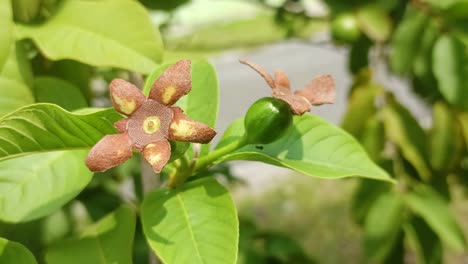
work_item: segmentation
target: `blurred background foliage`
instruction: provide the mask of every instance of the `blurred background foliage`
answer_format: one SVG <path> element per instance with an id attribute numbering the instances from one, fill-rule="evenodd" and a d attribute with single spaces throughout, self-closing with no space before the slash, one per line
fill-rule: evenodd
<path id="1" fill-rule="evenodd" d="M 372 158 L 399 181 L 395 187 L 369 180 L 324 181 L 301 177 L 276 178 L 266 186 L 249 187 L 244 178 L 236 177 L 228 166 L 218 167 L 219 177 L 234 190 L 241 220 L 239 263 L 468 263 L 466 237 L 468 230 L 467 190 L 468 180 L 468 0 L 349 0 L 261 0 L 255 1 L 211 0 L 140 1 L 141 5 L 122 1 L 122 6 L 93 4 L 101 1 L 84 1 L 91 6 L 64 4 L 75 0 L 13 0 L 11 14 L 5 0 L 0 5 L 0 15 L 13 16 L 15 23 L 0 25 L 2 29 L 14 29 L 14 34 L 0 34 L 0 47 L 14 37 L 18 40 L 14 45 L 0 48 L 0 83 L 15 83 L 15 94 L 3 90 L 0 99 L 8 97 L 17 98 L 0 106 L 0 116 L 31 102 L 51 102 L 70 110 L 91 106 L 108 106 L 107 82 L 116 77 L 122 77 L 142 84 L 142 75 L 148 74 L 158 63 L 185 58 L 216 57 L 228 50 L 252 50 L 267 44 L 292 40 L 318 45 L 331 46 L 347 52 L 349 73 L 354 79 L 349 91 L 347 110 L 341 125 L 362 143 Z M 67 236 L 78 234 L 90 224 L 118 207 L 122 201 L 128 202 L 141 197 L 142 190 L 128 193 L 128 186 L 139 186 L 140 163 L 137 157 L 113 170 L 95 175 L 91 183 L 76 199 L 54 214 L 31 222 L 16 224 L 0 224 L 0 236 L 23 243 L 41 260 L 43 248 Z M 151 54 L 133 61 L 107 56 L 99 46 L 87 46 L 92 54 L 78 50 L 71 55 L 67 50 L 56 48 L 73 44 L 69 42 L 61 43 L 60 34 L 74 34 L 58 27 L 63 23 L 82 23 L 94 35 L 78 36 L 74 41 L 100 34 L 120 41 L 113 51 Z M 421 99 L 431 112 L 429 122 L 416 119 L 413 113 L 393 94 L 381 76 L 399 77 L 406 81 L 414 96 Z M 134 263 L 146 263 L 148 250 L 138 223 L 134 249 Z M 142 26 L 126 35 L 121 33 L 129 25 L 144 25 L 140 15 L 149 12 L 154 28 Z M 164 42 L 165 51 L 150 47 L 145 42 Z M 40 230 L 40 236 L 30 236 L 31 230 Z M 27 89 L 33 89 L 34 99 L 28 95 Z M 47 44 L 56 38 L 60 40 L 52 46 Z M 126 7 L 135 11 L 125 14 Z M 150 33 L 160 29 L 161 35 Z M 69 96 L 60 96 L 58 91 Z"/>

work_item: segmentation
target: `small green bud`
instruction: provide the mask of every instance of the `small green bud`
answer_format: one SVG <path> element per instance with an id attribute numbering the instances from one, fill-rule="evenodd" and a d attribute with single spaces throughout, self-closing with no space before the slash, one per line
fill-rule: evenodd
<path id="1" fill-rule="evenodd" d="M 352 43 L 358 40 L 361 34 L 357 19 L 352 13 L 343 13 L 334 18 L 331 25 L 331 32 L 333 37 L 335 41 L 342 43 Z"/>

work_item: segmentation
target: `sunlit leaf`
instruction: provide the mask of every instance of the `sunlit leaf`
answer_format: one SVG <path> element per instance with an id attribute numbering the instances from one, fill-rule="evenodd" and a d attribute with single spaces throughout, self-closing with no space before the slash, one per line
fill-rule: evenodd
<path id="1" fill-rule="evenodd" d="M 213 178 L 209 177 L 190 182 L 176 189 L 163 189 L 150 193 L 145 199 L 142 205 L 141 213 L 144 232 L 151 247 L 165 263 L 178 264 L 192 263 L 199 264 L 235 263 L 237 256 L 238 234 L 238 220 L 235 206 L 229 192 Z"/>
<path id="2" fill-rule="evenodd" d="M 61 151 L 35 154 L 0 162 L 0 219 L 7 222 L 23 222 L 38 218 L 53 212 L 76 196 L 91 180 L 92 174 L 84 164 L 87 152 L 82 150 L 80 151 Z"/>
<path id="3" fill-rule="evenodd" d="M 433 52 L 433 70 L 438 82 L 440 91 L 447 101 L 454 105 L 468 111 L 468 53 L 465 45 L 461 41 L 454 37 L 448 35 L 444 35 L 437 40 Z"/>
<path id="4" fill-rule="evenodd" d="M 2 29 L 0 32 L 0 73 L 10 53 L 11 47 L 14 41 L 13 31 L 13 27 L 14 23 L 13 22 L 11 0 L 5 0 L 0 2 L 0 28 Z"/>
<path id="5" fill-rule="evenodd" d="M 316 116 L 306 114 L 302 116 L 298 116 L 294 118 L 294 127 L 287 132 L 283 137 L 272 143 L 264 145 L 261 148 L 251 145 L 246 146 L 238 150 L 221 157 L 216 163 L 232 160 L 254 160 L 292 169 L 311 176 L 326 178 L 337 178 L 355 176 L 387 181 L 393 181 L 386 172 L 373 163 L 369 158 L 365 151 L 353 137 L 343 130 Z M 226 131 L 217 147 L 217 149 L 231 142 L 240 138 L 244 133 L 243 119 L 239 119 L 232 124 Z"/>
<path id="6" fill-rule="evenodd" d="M 19 25 L 16 27 L 19 38 L 32 38 L 44 55 L 51 60 L 71 59 L 95 66 L 104 66 L 121 68 L 143 73 L 150 73 L 162 57 L 162 42 L 158 31 L 152 24 L 148 13 L 138 2 L 129 0 L 107 0 L 97 1 L 75 0 L 65 2 L 55 15 L 45 23 L 38 26 Z"/>
<path id="7" fill-rule="evenodd" d="M 407 75 L 412 67 L 415 57 L 418 53 L 420 46 L 421 37 L 428 23 L 428 16 L 424 13 L 410 6 L 407 9 L 402 21 L 397 27 L 392 40 L 392 48 L 390 56 L 390 64 L 395 72 Z"/>
<path id="8" fill-rule="evenodd" d="M 375 41 L 381 42 L 386 41 L 389 37 L 391 33 L 392 27 L 392 22 L 389 15 L 385 12 L 387 11 L 377 4 L 368 4 L 358 9 L 356 15 L 359 25 L 361 29 L 367 36 Z"/>
<path id="9" fill-rule="evenodd" d="M 386 135 L 399 147 L 403 155 L 415 168 L 423 179 L 430 180 L 431 174 L 428 162 L 428 140 L 424 131 L 420 126 L 416 119 L 412 116 L 410 112 L 401 105 L 394 101 L 386 106 L 382 111 Z"/>
<path id="10" fill-rule="evenodd" d="M 87 149 L 91 147 L 106 134 L 114 134 L 116 131 L 112 124 L 123 117 L 112 109 L 102 110 L 87 114 L 72 114 L 55 105 L 49 104 L 37 104 L 22 108 L 10 114 L 0 118 L 0 160 L 7 159 L 33 153 L 70 149 Z"/>

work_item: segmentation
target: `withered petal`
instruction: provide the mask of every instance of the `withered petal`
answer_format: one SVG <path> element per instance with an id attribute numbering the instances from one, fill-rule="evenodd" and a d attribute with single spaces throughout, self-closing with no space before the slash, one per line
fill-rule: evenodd
<path id="1" fill-rule="evenodd" d="M 260 66 L 254 63 L 249 61 L 239 60 L 239 62 L 248 66 L 254 70 L 261 75 L 272 89 L 276 88 L 275 87 L 275 82 L 269 73 L 268 73 Z"/>
<path id="2" fill-rule="evenodd" d="M 123 118 L 125 119 L 122 119 L 114 123 L 114 127 L 121 133 L 123 133 L 127 131 L 128 118 Z"/>
<path id="3" fill-rule="evenodd" d="M 290 91 L 290 82 L 285 72 L 280 70 L 276 70 L 275 73 L 275 77 L 274 81 L 275 83 L 275 87 L 278 89 L 282 89 Z"/>
<path id="4" fill-rule="evenodd" d="M 172 109 L 174 113 L 172 121 L 170 125 L 169 132 L 169 139 L 178 141 L 182 141 L 198 143 L 209 143 L 216 134 L 216 131 L 215 131 L 207 125 L 203 123 L 195 121 L 190 118 L 184 114 L 182 110 L 178 107 L 173 107 Z"/>
<path id="5" fill-rule="evenodd" d="M 128 116 L 135 112 L 146 99 L 142 92 L 134 85 L 122 79 L 114 79 L 110 84 L 110 95 L 112 103 L 115 109 L 119 112 Z"/>
<path id="6" fill-rule="evenodd" d="M 86 165 L 91 171 L 96 172 L 100 172 L 105 171 L 122 163 L 131 158 L 132 154 L 132 143 L 127 133 L 123 133 L 121 134 L 111 135 L 107 135 L 100 140 L 90 151 L 86 159 Z"/>
<path id="7" fill-rule="evenodd" d="M 142 153 L 143 156 L 146 160 L 152 167 L 155 172 L 158 174 L 167 163 L 170 158 L 171 154 L 171 150 L 169 142 L 166 140 L 163 141 L 159 141 L 148 144 L 143 150 Z"/>
<path id="8" fill-rule="evenodd" d="M 191 69 L 191 60 L 181 60 L 171 66 L 163 73 L 160 76 L 153 84 L 150 91 L 149 98 L 157 101 L 163 104 L 168 106 L 172 105 L 180 98 L 191 91 L 192 86 L 190 69 Z"/>
<path id="9" fill-rule="evenodd" d="M 311 106 L 307 101 L 305 98 L 298 96 L 290 94 L 281 94 L 273 93 L 273 97 L 274 97 L 283 101 L 284 101 L 289 104 L 291 111 L 296 115 L 302 115 L 307 112 L 310 111 Z"/>
<path id="10" fill-rule="evenodd" d="M 335 84 L 333 78 L 329 75 L 321 75 L 316 77 L 308 84 L 303 88 L 295 92 L 295 95 L 304 97 L 306 99 L 313 105 L 329 104 L 334 103 L 336 95 Z"/>

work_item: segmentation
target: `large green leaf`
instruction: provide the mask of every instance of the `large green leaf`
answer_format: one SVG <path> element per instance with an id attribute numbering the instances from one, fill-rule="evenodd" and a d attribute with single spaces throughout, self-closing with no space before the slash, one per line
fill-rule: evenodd
<path id="1" fill-rule="evenodd" d="M 389 191 L 389 185 L 381 182 L 367 179 L 362 179 L 356 189 L 352 197 L 351 202 L 351 215 L 354 221 L 359 225 L 364 225 L 367 216 L 370 210 L 379 197 Z"/>
<path id="2" fill-rule="evenodd" d="M 431 172 L 428 163 L 428 141 L 425 133 L 415 118 L 411 114 L 409 111 L 395 101 L 394 101 L 385 106 L 383 110 L 382 109 L 384 123 L 386 134 L 400 149 L 403 155 L 415 168 L 422 178 L 428 180 L 431 176 Z"/>
<path id="3" fill-rule="evenodd" d="M 31 86 L 32 74 L 29 63 L 26 58 L 24 48 L 19 44 L 17 45 L 11 45 L 8 57 L 3 67 L 0 72 L 0 117 L 19 108 L 33 103 L 34 101 L 31 91 L 28 86 Z"/>
<path id="4" fill-rule="evenodd" d="M 377 4 L 368 4 L 358 9 L 356 15 L 359 25 L 361 29 L 367 36 L 375 41 L 381 42 L 386 41 L 389 37 L 391 33 L 392 27 L 392 22 L 390 16 L 386 12 L 384 8 Z"/>
<path id="5" fill-rule="evenodd" d="M 106 134 L 116 133 L 112 123 L 123 117 L 112 109 L 102 110 L 87 114 L 72 114 L 55 105 L 49 104 L 34 104 L 20 109 L 10 114 L 0 118 L 0 160 L 16 157 L 28 154 L 58 150 L 73 149 L 87 149 L 91 147 Z"/>
<path id="6" fill-rule="evenodd" d="M 48 214 L 56 210 L 76 196 L 91 180 L 93 174 L 84 166 L 84 161 L 86 157 L 87 151 L 83 150 L 76 151 L 59 151 L 47 153 L 40 153 L 0 162 L 0 219 L 9 222 L 20 222 L 32 220 Z"/>
<path id="7" fill-rule="evenodd" d="M 96 66 L 105 66 L 121 68 L 143 73 L 150 73 L 162 56 L 162 42 L 158 32 L 151 23 L 149 15 L 145 9 L 137 1 L 127 0 L 105 0 L 97 1 L 75 0 L 65 2 L 57 14 L 45 23 L 39 26 L 17 25 L 17 31 L 19 38 L 32 38 L 46 57 L 53 60 L 66 59 L 71 59 Z"/>
<path id="8" fill-rule="evenodd" d="M 365 221 L 364 232 L 364 245 L 366 254 L 368 258 L 375 261 L 378 260 L 383 260 L 391 251 L 397 238 L 403 222 L 405 214 L 403 200 L 395 192 L 388 192 L 378 197 L 370 209 L 370 210 Z"/>
<path id="9" fill-rule="evenodd" d="M 85 231 L 76 238 L 60 241 L 52 245 L 49 249 L 46 255 L 46 262 L 49 264 L 76 264 L 91 263 L 95 264 L 128 263 L 132 263 L 132 250 L 136 221 L 135 213 L 130 209 L 126 207 L 121 208 L 108 215 L 96 223 L 86 228 Z"/>
<path id="10" fill-rule="evenodd" d="M 288 131 L 286 135 L 280 139 L 270 144 L 262 145 L 262 149 L 255 146 L 249 145 L 222 157 L 217 163 L 230 160 L 251 160 L 260 161 L 274 165 L 289 168 L 306 174 L 312 176 L 326 178 L 336 178 L 352 176 L 358 176 L 380 180 L 393 181 L 386 172 L 373 163 L 369 158 L 365 151 L 353 137 L 343 130 L 331 124 L 316 116 L 306 114 L 302 116 L 296 116 L 294 119 L 294 127 Z M 232 124 L 226 131 L 217 147 L 217 149 L 235 140 L 238 140 L 244 133 L 243 119 L 239 119 Z"/>
<path id="11" fill-rule="evenodd" d="M 454 105 L 468 111 L 468 53 L 465 45 L 459 40 L 457 38 L 446 35 L 439 38 L 436 43 L 433 52 L 433 70 L 438 82 L 440 91 L 447 101 Z"/>
<path id="12" fill-rule="evenodd" d="M 14 41 L 13 30 L 13 22 L 11 2 L 10 0 L 4 0 L 0 2 L 0 28 L 3 28 L 0 32 L 0 71 L 1 71 L 7 59 Z"/>
<path id="13" fill-rule="evenodd" d="M 409 244 L 416 253 L 419 259 L 419 263 L 430 264 L 435 264 L 442 263 L 442 255 L 443 251 L 441 243 L 438 237 L 422 218 L 418 217 L 412 217 L 408 224 L 404 226 L 406 236 L 408 237 Z"/>
<path id="14" fill-rule="evenodd" d="M 0 263 L 5 264 L 35 264 L 37 263 L 32 253 L 25 247 L 19 243 L 13 242 L 3 238 L 0 238 Z"/>
<path id="15" fill-rule="evenodd" d="M 422 217 L 427 223 L 448 246 L 460 252 L 464 251 L 466 248 L 466 243 L 463 231 L 457 223 L 449 207 L 448 201 L 435 191 L 429 187 L 424 185 L 417 185 L 413 191 L 405 195 L 405 201 L 414 212 Z"/>
<path id="16" fill-rule="evenodd" d="M 390 56 L 390 63 L 394 71 L 398 73 L 407 74 L 412 67 L 415 56 L 417 56 L 420 45 L 420 41 L 429 19 L 426 14 L 410 6 L 407 9 L 402 21 L 397 28 L 393 36 L 392 43 L 392 50 Z"/>
<path id="17" fill-rule="evenodd" d="M 213 178 L 209 177 L 187 183 L 177 189 L 163 189 L 150 193 L 145 199 L 142 205 L 141 213 L 144 232 L 151 247 L 165 263 L 176 264 L 192 263 L 197 264 L 206 264 L 235 263 L 237 256 L 238 234 L 238 220 L 235 206 L 229 192 Z"/>
<path id="18" fill-rule="evenodd" d="M 60 106 L 69 111 L 75 110 L 80 108 L 84 108 L 88 106 L 85 98 L 80 89 L 73 84 L 67 81 L 52 77 L 45 77 L 36 77 L 34 80 L 34 93 L 37 102 L 43 102 L 56 104 Z"/>

